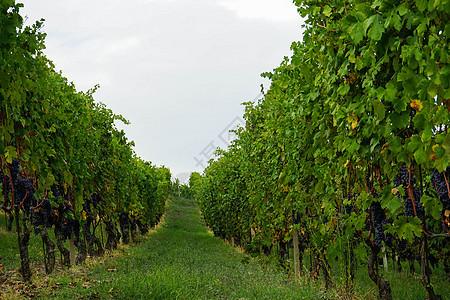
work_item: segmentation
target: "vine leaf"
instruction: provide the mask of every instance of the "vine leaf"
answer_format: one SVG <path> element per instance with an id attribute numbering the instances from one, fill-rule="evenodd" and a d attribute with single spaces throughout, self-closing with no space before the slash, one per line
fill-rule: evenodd
<path id="1" fill-rule="evenodd" d="M 403 201 L 399 198 L 388 193 L 382 202 L 382 207 L 388 209 L 391 213 L 395 214 L 398 210 L 404 206 L 403 203 Z"/>
<path id="2" fill-rule="evenodd" d="M 421 221 L 419 218 L 415 217 L 414 218 L 403 216 L 399 216 L 398 218 L 398 222 L 396 222 L 398 226 L 397 233 L 400 238 L 404 238 L 405 239 L 409 242 L 413 241 L 415 236 L 418 237 L 421 235 L 422 229 Z"/>
<path id="3" fill-rule="evenodd" d="M 433 218 L 437 220 L 441 218 L 442 204 L 435 198 L 433 198 L 427 195 L 423 195 L 420 201 L 423 205 L 425 209 L 426 214 L 430 214 Z"/>
<path id="4" fill-rule="evenodd" d="M 442 143 L 442 148 L 444 148 L 446 153 L 447 158 L 450 159 L 450 134 L 448 131 L 447 134 L 443 144 Z"/>
<path id="5" fill-rule="evenodd" d="M 382 22 L 382 18 L 380 15 L 376 15 L 376 16 L 373 21 L 372 28 L 369 29 L 368 34 L 369 38 L 370 38 L 373 40 L 377 41 L 381 40 L 382 34 L 384 33 L 385 29 Z"/>
<path id="6" fill-rule="evenodd" d="M 362 22 L 358 22 L 348 28 L 350 29 L 348 30 L 353 41 L 356 45 L 360 43 L 363 40 L 364 36 L 364 29 L 363 24 Z"/>

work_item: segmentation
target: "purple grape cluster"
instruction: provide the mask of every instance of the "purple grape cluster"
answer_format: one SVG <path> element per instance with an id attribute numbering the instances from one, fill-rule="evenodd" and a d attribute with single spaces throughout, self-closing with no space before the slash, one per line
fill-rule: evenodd
<path id="1" fill-rule="evenodd" d="M 13 200 L 13 205 L 21 205 L 24 212 L 29 216 L 31 207 L 36 205 L 36 200 L 34 196 L 35 190 L 33 184 L 33 180 L 20 175 L 20 161 L 17 159 L 13 159 L 11 163 L 7 165 L 12 178 L 6 176 L 2 173 L 0 177 L 0 181 L 2 185 L 3 190 L 6 204 L 9 204 L 9 195 L 12 190 L 11 183 L 14 189 Z"/>
<path id="2" fill-rule="evenodd" d="M 408 187 L 410 183 L 413 185 L 416 183 L 416 180 L 414 176 L 413 175 L 413 169 L 411 169 L 411 179 L 410 176 L 408 169 L 407 171 L 406 165 L 402 165 L 400 168 L 399 173 L 393 180 L 395 186 L 397 187 L 399 186 Z"/>
<path id="3" fill-rule="evenodd" d="M 54 224 L 55 215 L 52 209 L 52 207 L 49 200 L 48 199 L 44 199 L 46 200 L 43 200 L 41 209 L 44 220 L 43 225 L 45 221 L 45 224 L 47 228 L 51 228 Z"/>
<path id="4" fill-rule="evenodd" d="M 413 174 L 413 169 L 411 169 L 411 177 L 406 165 L 402 165 L 399 170 L 398 174 L 393 180 L 393 182 L 396 187 L 401 186 L 406 189 L 413 187 L 413 192 L 414 202 L 409 196 L 407 192 L 403 198 L 404 202 L 405 211 L 404 215 L 409 216 L 417 216 L 422 221 L 425 213 L 424 208 L 420 200 L 422 196 L 420 192 L 414 185 L 416 183 L 416 179 Z M 400 194 L 397 194 L 397 197 L 401 197 Z"/>
<path id="5" fill-rule="evenodd" d="M 431 182 L 433 187 L 437 192 L 437 194 L 443 206 L 443 211 L 448 210 L 450 210 L 450 203 L 449 192 L 445 178 L 446 177 L 448 182 L 449 180 L 450 182 L 450 167 L 447 167 L 446 171 L 445 172 L 445 176 L 444 178 L 444 172 L 440 173 L 436 170 L 433 173 L 431 177 Z"/>
<path id="6" fill-rule="evenodd" d="M 41 201 L 36 208 L 35 210 L 34 208 L 33 215 L 32 224 L 34 228 L 34 232 L 36 235 L 40 233 L 42 225 L 43 226 L 47 228 L 51 228 L 54 224 L 56 217 L 52 209 L 51 202 L 47 199 Z"/>
<path id="7" fill-rule="evenodd" d="M 23 177 L 18 178 L 15 183 L 14 185 L 15 193 L 15 199 L 14 203 L 17 205 L 21 204 L 23 201 L 23 209 L 29 216 L 31 206 L 35 206 L 36 204 L 36 200 L 34 196 L 35 190 L 33 186 L 33 181 L 32 179 L 28 179 L 22 176 Z"/>
<path id="8" fill-rule="evenodd" d="M 71 219 L 67 219 L 63 224 L 62 228 L 61 229 L 61 235 L 63 236 L 64 240 L 69 239 L 72 234 L 73 233 L 77 235 L 78 237 L 79 233 L 79 223 L 78 221 Z M 75 231 L 77 223 L 78 222 L 78 232 Z"/>
<path id="9" fill-rule="evenodd" d="M 424 214 L 424 208 L 421 202 L 419 201 L 421 197 L 420 193 L 416 188 L 414 191 L 414 205 L 413 207 L 413 202 L 409 197 L 405 196 L 404 202 L 405 210 L 405 215 L 408 216 L 415 216 L 415 212 L 416 213 L 418 218 L 422 220 L 423 220 Z"/>
<path id="10" fill-rule="evenodd" d="M 372 219 L 372 223 L 375 230 L 374 233 L 374 245 L 378 247 L 382 247 L 382 242 L 386 240 L 386 235 L 384 234 L 383 225 L 387 223 L 385 223 L 386 219 L 386 215 L 379 202 L 372 202 L 370 209 Z"/>

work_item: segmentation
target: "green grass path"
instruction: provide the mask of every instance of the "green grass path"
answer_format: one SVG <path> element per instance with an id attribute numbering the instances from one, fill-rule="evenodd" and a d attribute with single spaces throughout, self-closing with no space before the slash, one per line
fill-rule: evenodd
<path id="1" fill-rule="evenodd" d="M 71 275 L 58 279 L 61 285 L 54 292 L 57 298 L 72 298 L 155 299 L 315 299 L 319 298 L 316 292 L 311 291 L 311 287 L 303 287 L 288 280 L 285 274 L 251 260 L 246 265 L 241 262 L 246 256 L 212 235 L 204 225 L 201 219 L 199 210 L 192 200 L 176 198 L 169 200 L 165 218 L 161 226 L 147 237 L 138 245 L 129 248 L 120 257 L 106 259 L 103 263 L 89 269 L 85 275 L 84 283 Z M 74 288 L 69 285 L 74 282 L 78 282 Z"/>

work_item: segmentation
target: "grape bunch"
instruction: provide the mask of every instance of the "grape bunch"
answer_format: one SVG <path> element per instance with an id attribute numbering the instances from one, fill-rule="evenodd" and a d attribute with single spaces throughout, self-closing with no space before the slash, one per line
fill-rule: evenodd
<path id="1" fill-rule="evenodd" d="M 450 174 L 450 167 L 446 168 L 445 172 L 439 173 L 436 169 L 431 177 L 431 181 L 433 186 L 436 190 L 439 198 L 443 206 L 443 209 L 441 213 L 443 222 L 444 229 L 448 232 L 450 232 L 450 192 L 449 188 Z"/>
<path id="2" fill-rule="evenodd" d="M 421 202 L 420 201 L 421 196 L 420 192 L 416 189 L 414 189 L 413 193 L 414 197 L 414 201 L 411 200 L 408 196 L 404 196 L 405 215 L 408 216 L 415 216 L 416 214 L 419 219 L 423 220 L 424 214 L 424 208 Z"/>
<path id="3" fill-rule="evenodd" d="M 63 240 L 69 239 L 72 234 L 73 233 L 78 234 L 77 237 L 79 234 L 79 222 L 78 225 L 78 233 L 76 233 L 75 229 L 77 221 L 76 221 L 73 219 L 67 219 L 63 224 L 63 225 L 61 229 L 61 235 L 63 236 Z"/>
<path id="4" fill-rule="evenodd" d="M 101 199 L 98 194 L 94 193 L 93 192 L 90 199 L 85 199 L 83 205 L 83 209 L 88 215 L 92 210 L 92 208 L 97 209 L 98 204 L 100 203 Z"/>
<path id="5" fill-rule="evenodd" d="M 444 173 L 439 173 L 436 169 L 434 172 L 431 177 L 431 180 L 433 188 L 437 191 L 437 194 L 439 198 L 442 203 L 444 212 L 445 211 L 450 209 L 450 200 L 449 195 L 450 191 L 448 190 L 447 182 L 448 182 L 450 181 L 450 167 L 447 167 L 446 173 L 444 178 Z M 446 182 L 445 178 L 448 178 Z"/>
<path id="6" fill-rule="evenodd" d="M 44 222 L 47 228 L 51 228 L 54 224 L 55 215 L 52 209 L 52 207 L 50 201 L 47 199 L 46 199 L 42 201 L 40 212 L 42 212 Z"/>
<path id="7" fill-rule="evenodd" d="M 3 186 L 6 197 L 6 201 L 8 202 L 8 195 L 11 190 L 10 184 L 12 183 L 14 190 L 14 197 L 13 201 L 14 205 L 23 205 L 22 207 L 28 216 L 29 215 L 31 206 L 36 205 L 36 200 L 34 197 L 35 189 L 33 186 L 33 180 L 29 179 L 24 176 L 19 177 L 20 171 L 20 161 L 17 159 L 13 159 L 11 163 L 8 166 L 11 176 L 11 178 L 2 174 L 2 178 Z"/>
<path id="8" fill-rule="evenodd" d="M 410 184 L 413 185 L 416 183 L 416 180 L 414 176 L 411 176 L 411 179 L 410 176 L 405 164 L 400 167 L 399 173 L 393 180 L 394 184 L 396 187 L 401 186 L 405 187 L 405 188 L 409 186 Z M 413 169 L 411 169 L 411 175 L 413 175 Z"/>
<path id="9" fill-rule="evenodd" d="M 16 180 L 16 183 L 14 187 L 15 189 L 15 204 L 18 205 L 22 203 L 23 201 L 23 209 L 27 214 L 28 215 L 30 214 L 30 210 L 32 206 L 36 206 L 36 200 L 34 196 L 34 194 L 36 191 L 33 185 L 33 180 L 22 176 L 22 177 Z"/>
<path id="10" fill-rule="evenodd" d="M 40 226 L 41 222 L 40 222 L 38 214 L 34 213 L 33 215 L 32 224 L 33 228 L 34 226 L 34 234 L 37 235 L 41 232 L 41 230 Z"/>
<path id="11" fill-rule="evenodd" d="M 60 201 L 60 199 L 66 201 L 70 200 L 69 199 L 69 192 L 70 186 L 68 189 L 66 193 L 63 185 L 60 173 L 57 177 L 58 177 L 59 183 L 58 185 L 54 184 L 51 186 L 51 190 L 53 194 L 56 199 L 56 202 L 59 203 Z"/>
<path id="12" fill-rule="evenodd" d="M 404 215 L 413 217 L 416 216 L 423 221 L 424 213 L 425 215 L 424 208 L 420 200 L 422 196 L 420 192 L 414 185 L 416 183 L 416 179 L 413 174 L 413 168 L 411 168 L 411 177 L 406 165 L 402 165 L 399 170 L 398 175 L 394 177 L 393 182 L 396 187 L 401 186 L 406 189 L 408 188 L 412 190 L 414 201 L 410 198 L 407 192 L 403 198 L 404 202 L 405 211 Z M 397 194 L 397 197 L 401 198 L 400 194 Z"/>
<path id="13" fill-rule="evenodd" d="M 393 246 L 393 235 L 390 233 L 385 233 L 384 239 L 385 243 L 387 246 L 392 248 Z M 392 222 L 394 221 L 390 218 L 386 218 L 382 223 L 382 227 L 386 225 L 394 223 Z"/>
<path id="14" fill-rule="evenodd" d="M 27 195 L 27 191 L 28 192 L 34 193 L 34 189 L 32 185 L 32 180 L 29 180 L 22 176 L 16 180 L 14 184 L 15 196 L 15 204 L 19 204 L 24 200 Z"/>
<path id="15" fill-rule="evenodd" d="M 380 247 L 382 246 L 382 242 L 386 240 L 386 236 L 384 233 L 383 227 L 386 223 L 386 215 L 379 202 L 372 202 L 370 209 L 373 227 L 374 227 L 374 242 L 375 246 Z"/>
<path id="16" fill-rule="evenodd" d="M 46 228 L 50 228 L 54 225 L 55 215 L 52 209 L 50 201 L 47 199 L 45 199 L 37 205 L 38 206 L 34 209 L 33 214 L 32 224 L 34 228 L 34 232 L 36 235 L 40 233 L 41 229 L 41 226 L 45 226 Z"/>

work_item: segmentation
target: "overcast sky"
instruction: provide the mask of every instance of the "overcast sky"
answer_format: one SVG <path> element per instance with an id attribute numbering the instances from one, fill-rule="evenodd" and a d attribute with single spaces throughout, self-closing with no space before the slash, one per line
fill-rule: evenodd
<path id="1" fill-rule="evenodd" d="M 231 137 L 225 130 L 240 123 L 243 112 L 242 102 L 254 100 L 259 94 L 261 84 L 268 88 L 269 82 L 259 76 L 263 72 L 270 71 L 279 65 L 285 56 L 290 56 L 290 44 L 301 39 L 301 20 L 291 0 L 73 0 L 69 1 L 53 0 L 17 0 L 25 5 L 21 14 L 28 17 L 26 25 L 42 18 L 46 19 L 43 31 L 47 33 L 45 53 L 77 88 L 84 91 L 100 83 L 100 88 L 94 98 L 104 103 L 117 114 L 121 114 L 130 121 L 131 125 L 123 126 L 129 139 L 135 142 L 135 151 L 140 157 L 157 165 L 165 165 L 183 181 L 191 171 L 202 171 L 215 147 L 225 148 Z"/>

